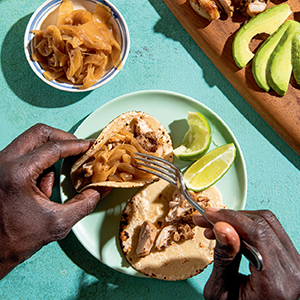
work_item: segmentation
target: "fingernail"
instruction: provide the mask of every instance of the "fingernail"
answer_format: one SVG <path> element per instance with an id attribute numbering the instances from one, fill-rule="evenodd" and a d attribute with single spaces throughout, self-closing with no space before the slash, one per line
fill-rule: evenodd
<path id="1" fill-rule="evenodd" d="M 213 228 L 213 230 L 215 234 L 216 239 L 220 244 L 224 245 L 228 245 L 228 240 L 226 235 L 225 234 L 218 231 Z"/>

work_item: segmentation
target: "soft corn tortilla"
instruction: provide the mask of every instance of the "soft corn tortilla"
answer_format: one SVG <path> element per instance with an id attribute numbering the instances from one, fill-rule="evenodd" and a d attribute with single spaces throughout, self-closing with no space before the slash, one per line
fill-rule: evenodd
<path id="1" fill-rule="evenodd" d="M 173 242 L 171 246 L 161 251 L 152 250 L 148 256 L 140 257 L 136 254 L 139 232 L 141 226 L 146 219 L 156 225 L 163 221 L 169 210 L 169 202 L 175 189 L 172 185 L 163 180 L 162 179 L 145 187 L 134 196 L 125 208 L 123 214 L 120 227 L 120 238 L 122 249 L 128 262 L 132 265 L 133 268 L 151 277 L 166 280 L 183 280 L 201 273 L 208 265 L 212 263 L 215 244 L 215 241 L 209 240 L 204 237 L 204 229 L 198 226 L 192 228 L 195 233 L 193 239 L 182 241 L 178 243 Z M 216 187 L 212 186 L 204 191 L 196 194 L 202 195 L 210 199 L 210 205 L 213 207 L 224 208 L 222 201 L 222 195 Z"/>
<path id="2" fill-rule="evenodd" d="M 112 137 L 121 131 L 125 127 L 129 127 L 129 125 L 134 118 L 141 118 L 145 120 L 150 126 L 155 133 L 159 143 L 162 144 L 163 152 L 160 156 L 171 162 L 173 161 L 173 146 L 171 138 L 164 126 L 152 116 L 143 112 L 132 111 L 121 114 L 113 120 L 105 127 L 89 150 L 74 163 L 71 170 L 71 178 L 75 187 L 75 183 L 80 176 L 78 171 L 82 165 L 90 159 L 96 152 L 100 150 L 103 145 Z M 136 187 L 143 186 L 148 183 L 152 182 L 158 179 L 154 176 L 147 181 L 143 180 L 139 180 L 123 182 L 107 181 L 92 183 L 90 183 L 79 189 L 75 188 L 79 191 L 81 191 L 87 188 L 92 187 L 99 186 L 123 188 L 131 188 Z"/>

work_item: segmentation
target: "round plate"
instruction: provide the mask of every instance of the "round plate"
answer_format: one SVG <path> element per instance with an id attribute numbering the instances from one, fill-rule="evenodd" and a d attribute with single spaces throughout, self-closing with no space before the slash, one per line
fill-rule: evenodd
<path id="1" fill-rule="evenodd" d="M 47 0 L 37 9 L 30 19 L 25 31 L 24 40 L 24 48 L 27 61 L 32 69 L 40 79 L 51 86 L 60 90 L 72 92 L 85 92 L 93 90 L 105 84 L 116 76 L 120 70 L 120 67 L 113 67 L 105 73 L 103 77 L 96 83 L 92 86 L 86 89 L 79 89 L 79 86 L 57 80 L 48 81 L 43 74 L 44 71 L 41 67 L 38 62 L 34 61 L 33 56 L 35 52 L 34 45 L 34 34 L 30 31 L 35 30 L 45 30 L 50 25 L 56 24 L 58 18 L 60 5 L 62 1 L 60 0 Z M 129 52 L 130 44 L 129 31 L 126 22 L 121 14 L 115 6 L 107 0 L 72 0 L 74 10 L 83 9 L 94 13 L 97 3 L 102 4 L 110 9 L 111 17 L 111 23 L 116 33 L 116 37 L 121 47 L 121 51 L 120 55 L 122 66 L 124 66 Z"/>
<path id="2" fill-rule="evenodd" d="M 239 144 L 231 131 L 221 118 L 206 106 L 191 98 L 175 93 L 163 91 L 142 91 L 125 95 L 117 98 L 100 107 L 84 120 L 75 133 L 76 137 L 87 139 L 96 138 L 105 126 L 116 117 L 125 112 L 133 110 L 146 112 L 154 117 L 163 124 L 168 131 L 176 148 L 179 144 L 188 128 L 187 121 L 187 111 L 200 112 L 209 120 L 212 131 L 212 139 L 211 148 L 233 142 L 236 147 L 236 156 L 234 164 L 222 179 L 216 185 L 222 193 L 224 202 L 229 209 L 243 209 L 245 205 L 247 189 L 247 180 L 245 162 Z M 127 274 L 138 276 L 144 276 L 129 265 L 122 253 L 119 240 L 119 225 L 122 212 L 127 203 L 140 188 L 133 189 L 115 189 L 106 197 L 99 202 L 94 212 L 77 223 L 73 228 L 74 233 L 82 244 L 91 254 L 109 267 Z M 62 164 L 61 177 L 61 198 L 63 202 L 73 197 L 76 193 L 70 180 L 69 174 L 72 162 L 66 158 Z M 183 169 L 190 165 L 175 159 L 174 163 Z"/>

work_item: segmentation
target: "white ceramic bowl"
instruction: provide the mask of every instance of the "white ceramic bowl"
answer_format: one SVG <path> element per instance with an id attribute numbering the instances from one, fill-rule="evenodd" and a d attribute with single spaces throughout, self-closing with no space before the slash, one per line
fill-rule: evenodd
<path id="1" fill-rule="evenodd" d="M 30 19 L 25 32 L 24 43 L 25 54 L 28 62 L 32 69 L 41 80 L 53 87 L 64 91 L 75 92 L 84 92 L 93 90 L 103 85 L 112 79 L 120 70 L 114 67 L 107 71 L 99 81 L 87 89 L 81 89 L 77 86 L 72 84 L 62 82 L 58 80 L 48 81 L 43 75 L 44 70 L 41 67 L 38 62 L 33 60 L 32 55 L 35 51 L 33 42 L 34 36 L 30 31 L 39 29 L 44 30 L 50 25 L 55 24 L 58 17 L 58 13 L 59 7 L 62 1 L 60 0 L 47 0 L 37 9 Z M 128 56 L 130 45 L 130 41 L 128 27 L 121 13 L 107 0 L 72 0 L 72 2 L 74 9 L 84 9 L 91 12 L 95 11 L 96 4 L 100 3 L 110 8 L 111 12 L 113 26 L 117 34 L 117 39 L 121 46 L 121 60 L 123 67 Z"/>

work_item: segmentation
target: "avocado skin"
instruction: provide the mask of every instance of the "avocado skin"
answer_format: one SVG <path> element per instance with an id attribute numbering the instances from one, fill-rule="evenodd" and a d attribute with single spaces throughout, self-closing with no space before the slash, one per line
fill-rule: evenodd
<path id="1" fill-rule="evenodd" d="M 297 83 L 300 85 L 300 31 L 297 31 L 294 35 L 292 41 L 292 68 L 294 77 Z"/>
<path id="2" fill-rule="evenodd" d="M 286 94 L 289 84 L 292 71 L 292 41 L 294 34 L 300 29 L 300 25 L 297 21 L 293 21 L 284 33 L 271 55 L 268 61 L 267 66 L 267 81 L 270 86 L 278 95 L 283 96 Z"/>
<path id="3" fill-rule="evenodd" d="M 252 72 L 255 80 L 258 85 L 263 89 L 268 92 L 270 90 L 270 86 L 267 81 L 267 64 L 271 54 L 277 45 L 284 33 L 294 20 L 288 20 L 276 30 L 273 34 L 268 37 L 260 47 L 256 53 L 253 59 L 252 66 Z"/>
<path id="4" fill-rule="evenodd" d="M 270 34 L 274 33 L 277 29 L 287 18 L 292 12 L 288 4 L 283 3 L 272 7 L 257 15 L 251 18 L 250 21 L 241 27 L 235 36 L 232 47 L 234 60 L 239 68 L 245 67 L 250 60 L 254 57 L 254 53 L 250 50 L 249 45 L 252 38 L 256 35 L 261 33 L 265 33 Z"/>

